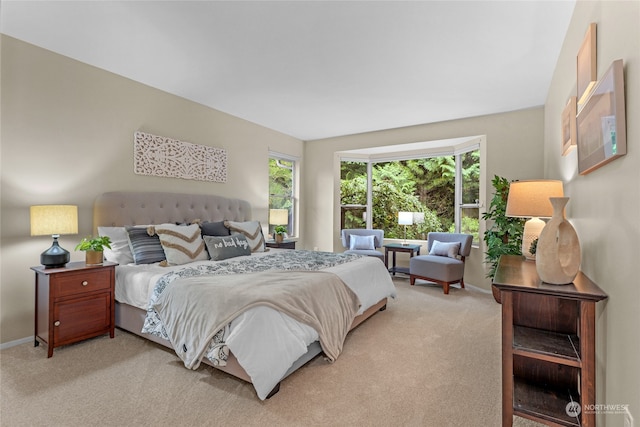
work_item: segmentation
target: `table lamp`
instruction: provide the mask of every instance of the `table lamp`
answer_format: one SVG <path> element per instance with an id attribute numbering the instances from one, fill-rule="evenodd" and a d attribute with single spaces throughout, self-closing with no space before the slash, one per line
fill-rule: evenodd
<path id="1" fill-rule="evenodd" d="M 413 223 L 413 212 L 398 212 L 398 224 L 400 225 L 404 225 L 404 240 L 402 244 L 403 245 L 408 245 L 408 243 L 406 239 L 406 226 L 408 225 L 412 225 Z"/>
<path id="2" fill-rule="evenodd" d="M 288 223 L 289 211 L 286 209 L 269 209 L 269 224 L 274 226 L 281 225 L 285 226 L 289 224 Z M 274 240 L 281 243 L 282 239 L 283 238 L 281 234 L 276 234 L 274 231 Z"/>
<path id="3" fill-rule="evenodd" d="M 30 207 L 30 232 L 31 236 L 52 235 L 53 241 L 51 247 L 42 253 L 40 257 L 40 261 L 46 268 L 63 267 L 70 259 L 70 252 L 59 246 L 58 237 L 62 234 L 78 234 L 78 221 L 77 206 L 73 205 L 36 205 Z"/>
<path id="4" fill-rule="evenodd" d="M 527 259 L 531 260 L 535 259 L 535 255 L 530 252 L 531 245 L 539 236 L 546 223 L 539 218 L 550 218 L 554 212 L 549 197 L 563 197 L 563 185 L 562 181 L 554 180 L 525 180 L 523 181 L 515 181 L 510 184 L 506 209 L 506 217 L 513 217 L 530 218 L 525 222 L 522 243 L 522 253 Z"/>

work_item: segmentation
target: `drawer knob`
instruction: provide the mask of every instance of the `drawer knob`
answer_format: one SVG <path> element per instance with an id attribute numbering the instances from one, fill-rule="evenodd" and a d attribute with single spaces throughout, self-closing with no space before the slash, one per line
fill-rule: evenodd
<path id="1" fill-rule="evenodd" d="M 88 280 L 87 282 L 86 280 L 82 282 L 82 286 L 87 286 L 88 284 Z"/>
<path id="2" fill-rule="evenodd" d="M 54 321 L 54 326 L 60 326 L 61 321 L 60 323 L 60 321 L 56 321 L 55 323 Z"/>

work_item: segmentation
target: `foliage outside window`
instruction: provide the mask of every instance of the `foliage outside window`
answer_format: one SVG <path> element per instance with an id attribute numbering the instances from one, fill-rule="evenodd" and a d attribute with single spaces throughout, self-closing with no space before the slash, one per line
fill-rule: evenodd
<path id="1" fill-rule="evenodd" d="M 398 212 L 405 211 L 424 214 L 424 222 L 406 227 L 406 233 L 407 239 L 425 240 L 428 232 L 461 230 L 474 235 L 474 241 L 478 241 L 479 211 L 478 207 L 479 191 L 479 151 L 475 150 L 470 152 L 456 155 L 373 163 L 371 169 L 371 223 L 367 222 L 368 209 L 367 196 L 368 185 L 367 162 L 357 161 L 341 161 L 341 228 L 379 228 L 385 230 L 385 238 L 404 239 L 405 233 L 405 226 L 398 224 Z M 459 206 L 459 220 L 456 222 L 456 211 Z M 456 193 L 456 180 L 461 188 Z M 455 179 L 459 169 L 460 177 Z M 461 201 L 456 204 L 456 198 Z"/>
<path id="2" fill-rule="evenodd" d="M 269 209 L 286 209 L 288 212 L 287 234 L 293 237 L 295 228 L 295 181 L 295 172 L 296 161 L 273 155 L 269 159 Z M 275 225 L 269 224 L 269 234 L 273 235 Z"/>

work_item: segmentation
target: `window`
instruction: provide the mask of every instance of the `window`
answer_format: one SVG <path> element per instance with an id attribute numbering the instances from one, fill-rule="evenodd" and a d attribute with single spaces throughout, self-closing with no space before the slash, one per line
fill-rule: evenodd
<path id="1" fill-rule="evenodd" d="M 341 229 L 347 229 L 368 228 L 366 219 L 367 205 L 368 173 L 368 162 L 346 161 L 341 163 Z"/>
<path id="2" fill-rule="evenodd" d="M 295 220 L 296 196 L 295 186 L 296 178 L 296 159 L 282 154 L 270 153 L 269 162 L 269 208 L 270 212 L 269 225 L 269 234 L 273 234 L 273 230 L 276 225 L 285 225 L 287 228 L 287 236 L 294 236 L 296 228 Z M 279 215 L 283 210 L 286 211 L 286 215 Z M 287 218 L 278 220 L 273 218 L 279 218 L 282 217 Z M 276 221 L 278 224 L 271 223 Z"/>
<path id="3" fill-rule="evenodd" d="M 385 230 L 385 238 L 396 239 L 406 239 L 426 240 L 427 232 L 434 231 L 462 232 L 474 235 L 474 242 L 479 242 L 480 152 L 477 144 L 450 155 L 445 154 L 389 160 L 369 159 L 365 161 L 343 158 L 341 162 L 341 228 L 380 228 Z M 398 225 L 399 211 L 414 212 L 414 220 L 411 226 Z"/>
<path id="4" fill-rule="evenodd" d="M 478 149 L 471 151 L 456 155 L 456 164 L 460 170 L 456 172 L 460 180 L 459 191 L 459 196 L 457 197 L 459 209 L 457 210 L 456 225 L 455 230 L 459 230 L 459 232 L 474 235 L 473 242 L 475 243 L 479 242 L 479 211 L 480 207 L 479 203 L 480 199 L 480 154 Z"/>

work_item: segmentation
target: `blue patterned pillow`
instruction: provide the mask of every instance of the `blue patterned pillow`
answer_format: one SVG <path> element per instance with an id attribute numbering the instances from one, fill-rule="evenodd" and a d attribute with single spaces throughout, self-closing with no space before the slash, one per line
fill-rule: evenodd
<path id="1" fill-rule="evenodd" d="M 158 235 L 150 236 L 147 230 L 147 226 L 135 227 L 131 226 L 127 226 L 126 229 L 132 254 L 134 259 L 135 264 L 150 264 L 167 260 Z"/>

